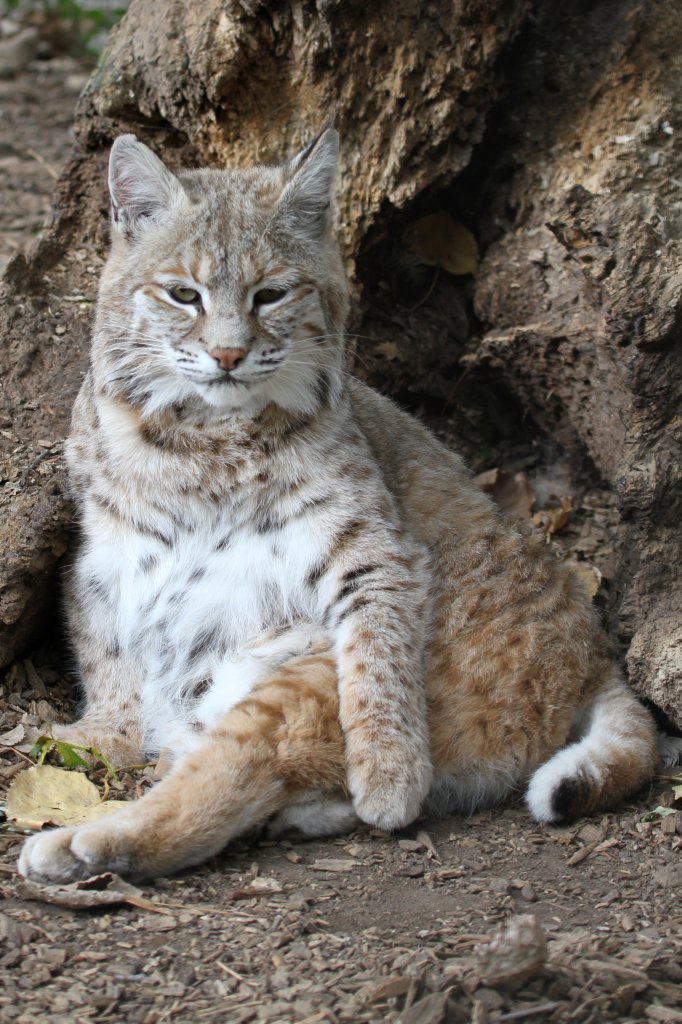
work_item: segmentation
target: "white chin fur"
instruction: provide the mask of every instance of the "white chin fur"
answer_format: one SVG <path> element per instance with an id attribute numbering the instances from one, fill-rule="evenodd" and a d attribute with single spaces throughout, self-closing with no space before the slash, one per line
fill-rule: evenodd
<path id="1" fill-rule="evenodd" d="M 260 394 L 260 389 L 251 389 L 242 385 L 226 382 L 209 385 L 195 384 L 196 390 L 204 402 L 211 407 L 238 412 L 246 411 L 251 414 L 255 414 L 263 408 L 267 401 Z"/>

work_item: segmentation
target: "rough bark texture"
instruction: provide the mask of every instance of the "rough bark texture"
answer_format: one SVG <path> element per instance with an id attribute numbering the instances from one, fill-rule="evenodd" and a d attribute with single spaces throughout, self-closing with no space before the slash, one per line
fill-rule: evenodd
<path id="1" fill-rule="evenodd" d="M 7 662 L 44 622 L 47 580 L 65 546 L 70 511 L 64 494 L 60 446 L 86 357 L 89 311 L 107 238 L 106 150 L 115 133 L 132 130 L 174 164 L 243 164 L 286 157 L 334 112 L 344 141 L 339 207 L 342 243 L 356 288 L 357 368 L 367 379 L 394 393 L 451 398 L 465 350 L 480 364 L 493 365 L 543 428 L 580 458 L 586 452 L 616 491 L 629 529 L 611 610 L 614 625 L 629 648 L 629 667 L 636 686 L 682 723 L 675 564 L 680 559 L 677 441 L 682 277 L 680 266 L 682 156 L 678 150 L 682 16 L 675 0 L 583 3 L 397 0 L 378 4 L 330 0 L 314 3 L 134 0 L 80 102 L 76 126 L 79 146 L 58 187 L 55 221 L 36 250 L 7 267 L 2 325 L 0 425 L 8 445 L 0 494 L 0 542 L 7 555 L 0 569 L 0 664 Z M 405 236 L 416 216 L 443 207 L 473 228 L 486 254 L 471 287 L 406 256 Z"/>
<path id="2" fill-rule="evenodd" d="M 682 8 L 676 2 L 616 2 L 544 7 L 516 55 L 520 72 L 496 122 L 508 138 L 487 189 L 493 211 L 487 230 L 495 236 L 477 276 L 475 298 L 478 315 L 492 329 L 483 337 L 483 349 L 527 405 L 535 419 L 566 446 L 583 446 L 618 495 L 627 530 L 612 608 L 614 625 L 628 650 L 627 661 L 632 684 L 680 721 L 682 717 L 682 618 L 680 492 L 682 280 L 682 151 L 679 144 L 682 83 Z M 498 186 L 506 168 L 505 188 Z"/>

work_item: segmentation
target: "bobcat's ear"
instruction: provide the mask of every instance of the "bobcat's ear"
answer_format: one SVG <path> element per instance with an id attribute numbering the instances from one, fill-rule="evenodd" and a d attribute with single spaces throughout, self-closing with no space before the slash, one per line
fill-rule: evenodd
<path id="1" fill-rule="evenodd" d="M 157 221 L 186 194 L 179 181 L 152 151 L 131 134 L 119 136 L 115 141 L 110 155 L 108 180 L 112 203 L 112 220 L 126 238 L 133 238 L 148 220 Z"/>
<path id="2" fill-rule="evenodd" d="M 280 208 L 293 227 L 299 227 L 311 234 L 322 234 L 328 223 L 334 181 L 338 167 L 339 149 L 339 134 L 333 129 L 327 127 L 309 145 L 284 165 L 285 185 L 280 198 Z"/>

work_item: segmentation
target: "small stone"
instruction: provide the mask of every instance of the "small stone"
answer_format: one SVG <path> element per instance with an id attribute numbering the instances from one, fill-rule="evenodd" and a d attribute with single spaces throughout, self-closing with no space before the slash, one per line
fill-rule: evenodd
<path id="1" fill-rule="evenodd" d="M 42 947 L 40 954 L 42 960 L 52 969 L 61 966 L 66 962 L 67 954 L 65 949 L 57 947 Z"/>
<path id="2" fill-rule="evenodd" d="M 41 721 L 51 723 L 55 721 L 57 717 L 55 710 L 46 700 L 38 700 L 36 704 L 36 713 L 41 720 Z"/>
<path id="3" fill-rule="evenodd" d="M 543 969 L 547 956 L 547 947 L 543 930 L 537 918 L 532 915 L 518 915 L 509 919 L 488 945 L 481 947 L 476 951 L 479 959 L 479 966 L 477 972 L 485 985 L 491 987 L 503 986 L 512 989 L 516 988 L 537 974 Z"/>
<path id="4" fill-rule="evenodd" d="M 489 880 L 487 888 L 492 892 L 502 894 L 508 893 L 510 888 L 510 881 L 506 878 L 493 878 Z"/>
<path id="5" fill-rule="evenodd" d="M 402 839 L 398 841 L 398 848 L 407 852 L 417 852 L 424 849 L 424 843 L 418 840 Z"/>
<path id="6" fill-rule="evenodd" d="M 29 925 L 16 921 L 8 915 L 0 912 L 0 943 L 5 943 L 11 947 L 21 947 L 22 945 L 31 943 L 36 935 L 35 929 Z"/>

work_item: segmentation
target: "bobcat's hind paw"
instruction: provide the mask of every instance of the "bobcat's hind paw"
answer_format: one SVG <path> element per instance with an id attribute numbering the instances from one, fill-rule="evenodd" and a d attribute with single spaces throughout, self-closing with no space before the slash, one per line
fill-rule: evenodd
<path id="1" fill-rule="evenodd" d="M 18 863 L 19 873 L 29 879 L 43 883 L 67 883 L 87 878 L 91 873 L 87 866 L 74 855 L 71 849 L 71 841 L 77 830 L 76 828 L 59 828 L 35 835 L 26 840 L 21 851 Z"/>
<path id="2" fill-rule="evenodd" d="M 130 875 L 128 858 L 117 849 L 119 834 L 104 823 L 98 822 L 90 826 L 60 828 L 37 834 L 27 839 L 22 848 L 18 863 L 18 870 L 23 877 L 43 883 L 67 883 L 80 880 L 109 871 L 123 875 Z"/>
<path id="3" fill-rule="evenodd" d="M 370 756 L 366 755 L 354 762 L 349 759 L 348 780 L 355 810 L 360 818 L 367 824 L 389 831 L 404 828 L 417 818 L 430 787 L 433 773 L 430 762 L 413 759 L 406 762 L 400 758 L 387 756 L 379 749 Z"/>

